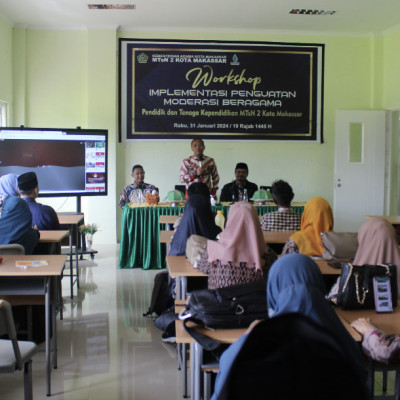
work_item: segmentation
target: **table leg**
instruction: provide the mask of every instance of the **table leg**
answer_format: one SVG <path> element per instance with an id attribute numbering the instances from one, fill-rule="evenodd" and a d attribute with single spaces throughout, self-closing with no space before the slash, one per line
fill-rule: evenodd
<path id="1" fill-rule="evenodd" d="M 182 294 L 181 287 L 181 276 L 178 276 L 175 278 L 176 280 L 175 288 L 176 292 L 176 299 L 181 300 L 182 300 L 182 297 L 181 292 Z"/>
<path id="2" fill-rule="evenodd" d="M 183 397 L 186 398 L 188 397 L 187 372 L 187 344 L 183 343 L 182 345 L 181 343 L 181 364 L 183 383 Z"/>
<path id="3" fill-rule="evenodd" d="M 78 248 L 80 243 L 80 239 L 79 230 L 78 226 L 76 226 L 76 242 L 75 255 L 76 271 L 76 275 L 77 289 L 79 289 L 79 273 Z"/>
<path id="4" fill-rule="evenodd" d="M 186 276 L 182 276 L 181 279 L 181 300 L 185 300 L 186 299 L 187 291 L 187 278 Z"/>
<path id="5" fill-rule="evenodd" d="M 51 329 L 50 323 L 51 301 L 51 297 L 50 288 L 51 290 L 50 279 L 52 278 L 46 280 L 45 304 L 45 341 L 46 363 L 46 395 L 49 396 L 51 395 L 51 348 L 50 344 L 51 332 L 50 327 Z"/>
<path id="6" fill-rule="evenodd" d="M 56 323 L 57 309 L 58 289 L 59 291 L 58 282 L 58 278 L 56 277 L 52 277 L 51 280 L 51 287 L 50 287 L 52 295 L 52 304 L 51 308 L 52 312 L 52 332 L 53 346 L 52 344 L 53 350 L 53 366 L 56 370 L 57 366 L 57 328 Z"/>
<path id="7" fill-rule="evenodd" d="M 72 234 L 73 234 L 72 230 L 73 230 L 72 226 L 70 226 L 69 243 L 70 255 L 69 253 L 70 259 L 69 261 L 70 265 L 70 297 L 72 300 L 73 296 L 73 261 L 72 242 Z"/>
<path id="8" fill-rule="evenodd" d="M 201 368 L 203 356 L 203 351 L 202 346 L 196 342 L 191 344 L 191 396 L 193 400 L 201 400 Z"/>

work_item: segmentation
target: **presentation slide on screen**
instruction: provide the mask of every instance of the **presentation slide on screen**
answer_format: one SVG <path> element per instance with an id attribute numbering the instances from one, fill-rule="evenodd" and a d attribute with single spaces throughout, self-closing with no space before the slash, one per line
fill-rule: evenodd
<path id="1" fill-rule="evenodd" d="M 74 194 L 105 193 L 107 189 L 106 135 L 91 135 L 82 133 L 76 134 L 69 134 L 63 131 L 47 130 L 11 130 L 1 129 L 0 134 L 0 175 L 11 173 L 19 175 L 30 171 L 35 172 L 38 178 L 40 194 Z"/>

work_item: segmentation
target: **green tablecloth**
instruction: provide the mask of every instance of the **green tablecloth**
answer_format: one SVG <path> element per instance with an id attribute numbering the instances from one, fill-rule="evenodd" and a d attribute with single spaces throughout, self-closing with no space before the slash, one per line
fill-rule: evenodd
<path id="1" fill-rule="evenodd" d="M 123 210 L 121 225 L 121 234 L 120 251 L 118 268 L 129 268 L 158 269 L 165 268 L 166 246 L 160 243 L 160 229 L 165 229 L 165 225 L 159 223 L 159 215 L 179 215 L 184 211 L 184 207 L 167 207 L 163 206 L 151 207 L 141 207 L 131 208 L 126 205 Z M 256 206 L 259 215 L 278 210 L 277 206 Z M 226 218 L 228 214 L 229 206 L 224 206 L 218 205 L 211 208 L 215 211 L 222 210 Z M 301 215 L 305 206 L 294 206 L 292 210 Z"/>

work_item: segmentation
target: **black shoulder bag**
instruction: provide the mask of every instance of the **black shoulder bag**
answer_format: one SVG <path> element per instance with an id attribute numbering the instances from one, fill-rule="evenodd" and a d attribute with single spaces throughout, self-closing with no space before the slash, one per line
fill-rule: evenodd
<path id="1" fill-rule="evenodd" d="M 186 331 L 207 350 L 214 350 L 221 343 L 198 332 L 194 329 L 188 326 L 187 322 L 192 321 L 201 326 L 207 328 L 215 329 L 219 328 L 224 329 L 245 328 L 249 326 L 255 319 L 267 319 L 266 283 L 264 280 L 255 283 L 231 286 L 219 289 L 211 290 L 206 289 L 192 292 L 189 298 L 187 306 L 183 309 L 178 318 L 182 320 Z"/>
<path id="2" fill-rule="evenodd" d="M 342 264 L 342 271 L 340 277 L 339 289 L 337 297 L 337 305 L 344 309 L 373 309 L 375 306 L 373 282 L 373 277 L 385 276 L 389 277 L 391 290 L 393 307 L 397 306 L 398 293 L 397 284 L 397 267 L 391 264 L 371 265 L 356 266 L 358 265 L 349 264 Z"/>

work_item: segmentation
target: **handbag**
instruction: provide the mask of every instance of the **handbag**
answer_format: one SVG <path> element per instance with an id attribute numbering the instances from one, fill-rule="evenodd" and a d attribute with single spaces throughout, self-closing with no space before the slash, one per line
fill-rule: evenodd
<path id="1" fill-rule="evenodd" d="M 358 247 L 358 233 L 346 232 L 335 232 L 331 231 L 329 232 L 321 232 L 321 237 L 323 248 L 323 252 L 322 257 L 327 260 L 341 259 L 342 260 L 353 260 L 357 251 Z"/>
<path id="2" fill-rule="evenodd" d="M 373 282 L 373 277 L 386 276 L 390 277 L 390 283 L 393 307 L 397 306 L 398 293 L 397 286 L 397 267 L 391 264 L 371 265 L 366 265 L 360 266 L 349 264 L 342 264 L 342 271 L 340 277 L 339 287 L 337 297 L 337 305 L 344 309 L 371 309 L 375 308 L 375 304 Z"/>
<path id="3" fill-rule="evenodd" d="M 192 234 L 188 239 L 186 243 L 186 250 L 185 252 L 187 260 L 193 265 L 193 267 L 197 268 L 197 264 L 201 257 L 207 249 L 207 238 L 203 237 L 199 235 Z"/>
<path id="4" fill-rule="evenodd" d="M 220 343 L 196 331 L 187 325 L 190 320 L 203 327 L 214 329 L 218 328 L 227 329 L 248 327 L 255 319 L 267 319 L 266 283 L 263 279 L 254 283 L 237 285 L 227 287 L 213 290 L 208 289 L 193 291 L 189 298 L 188 303 L 179 315 L 179 319 L 183 320 L 184 326 L 186 331 L 207 350 L 214 350 Z"/>

